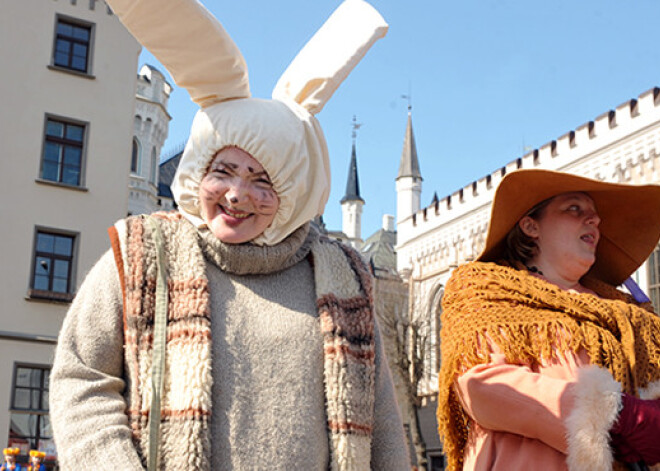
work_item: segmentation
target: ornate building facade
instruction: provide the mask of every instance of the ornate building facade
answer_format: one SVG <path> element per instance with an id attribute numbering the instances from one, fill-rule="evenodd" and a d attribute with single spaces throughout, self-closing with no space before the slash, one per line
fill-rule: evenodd
<path id="1" fill-rule="evenodd" d="M 131 148 L 129 195 L 128 214 L 150 213 L 159 210 L 167 210 L 172 208 L 171 198 L 160 198 L 159 191 L 159 176 L 161 150 L 168 134 L 169 122 L 171 118 L 167 110 L 169 97 L 172 91 L 172 87 L 165 79 L 164 75 L 157 69 L 149 65 L 142 65 L 137 78 L 137 85 L 133 132 Z"/>

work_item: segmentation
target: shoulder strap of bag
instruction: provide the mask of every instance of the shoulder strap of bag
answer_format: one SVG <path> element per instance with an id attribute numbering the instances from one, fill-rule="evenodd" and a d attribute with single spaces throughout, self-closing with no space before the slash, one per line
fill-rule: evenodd
<path id="1" fill-rule="evenodd" d="M 160 435 L 161 409 L 161 400 L 163 388 L 163 379 L 165 367 L 165 355 L 168 299 L 163 240 L 160 226 L 152 216 L 147 216 L 147 220 L 152 228 L 153 238 L 156 248 L 157 275 L 153 340 L 152 359 L 152 373 L 151 377 L 152 395 L 148 425 L 149 439 L 149 454 L 147 467 L 148 471 L 154 471 L 158 470 Z"/>

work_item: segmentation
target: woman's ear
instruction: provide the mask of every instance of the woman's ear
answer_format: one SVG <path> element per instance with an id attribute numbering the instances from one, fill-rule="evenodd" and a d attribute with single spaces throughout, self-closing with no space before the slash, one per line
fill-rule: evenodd
<path id="1" fill-rule="evenodd" d="M 524 216 L 518 223 L 519 227 L 524 234 L 529 237 L 533 238 L 537 238 L 539 230 L 538 222 L 530 216 Z"/>

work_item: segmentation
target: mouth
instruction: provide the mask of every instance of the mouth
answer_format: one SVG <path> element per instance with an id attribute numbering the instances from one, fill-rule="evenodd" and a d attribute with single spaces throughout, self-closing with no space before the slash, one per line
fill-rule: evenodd
<path id="1" fill-rule="evenodd" d="M 242 220 L 246 219 L 253 215 L 253 213 L 238 211 L 225 207 L 221 205 L 218 205 L 222 213 L 226 214 L 232 218 Z"/>
<path id="2" fill-rule="evenodd" d="M 581 236 L 580 239 L 588 244 L 592 246 L 596 246 L 598 239 L 597 234 L 593 233 L 588 233 Z"/>

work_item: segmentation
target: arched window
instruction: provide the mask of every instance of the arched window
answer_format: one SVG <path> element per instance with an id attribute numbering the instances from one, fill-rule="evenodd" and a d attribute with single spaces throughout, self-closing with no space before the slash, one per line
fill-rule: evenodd
<path id="1" fill-rule="evenodd" d="M 140 174 L 141 160 L 141 153 L 140 144 L 138 140 L 134 137 L 132 142 L 131 165 L 131 172 L 136 174 Z"/>
<path id="2" fill-rule="evenodd" d="M 152 148 L 151 155 L 151 159 L 150 176 L 149 180 L 152 184 L 156 185 L 156 177 L 157 173 L 158 165 L 156 150 L 155 148 Z"/>
<path id="3" fill-rule="evenodd" d="M 427 317 L 430 322 L 429 342 L 428 355 L 426 360 L 431 369 L 431 372 L 437 372 L 440 367 L 440 339 L 441 321 L 442 307 L 441 303 L 444 292 L 444 284 L 438 284 L 432 288 L 428 299 L 427 310 Z"/>

